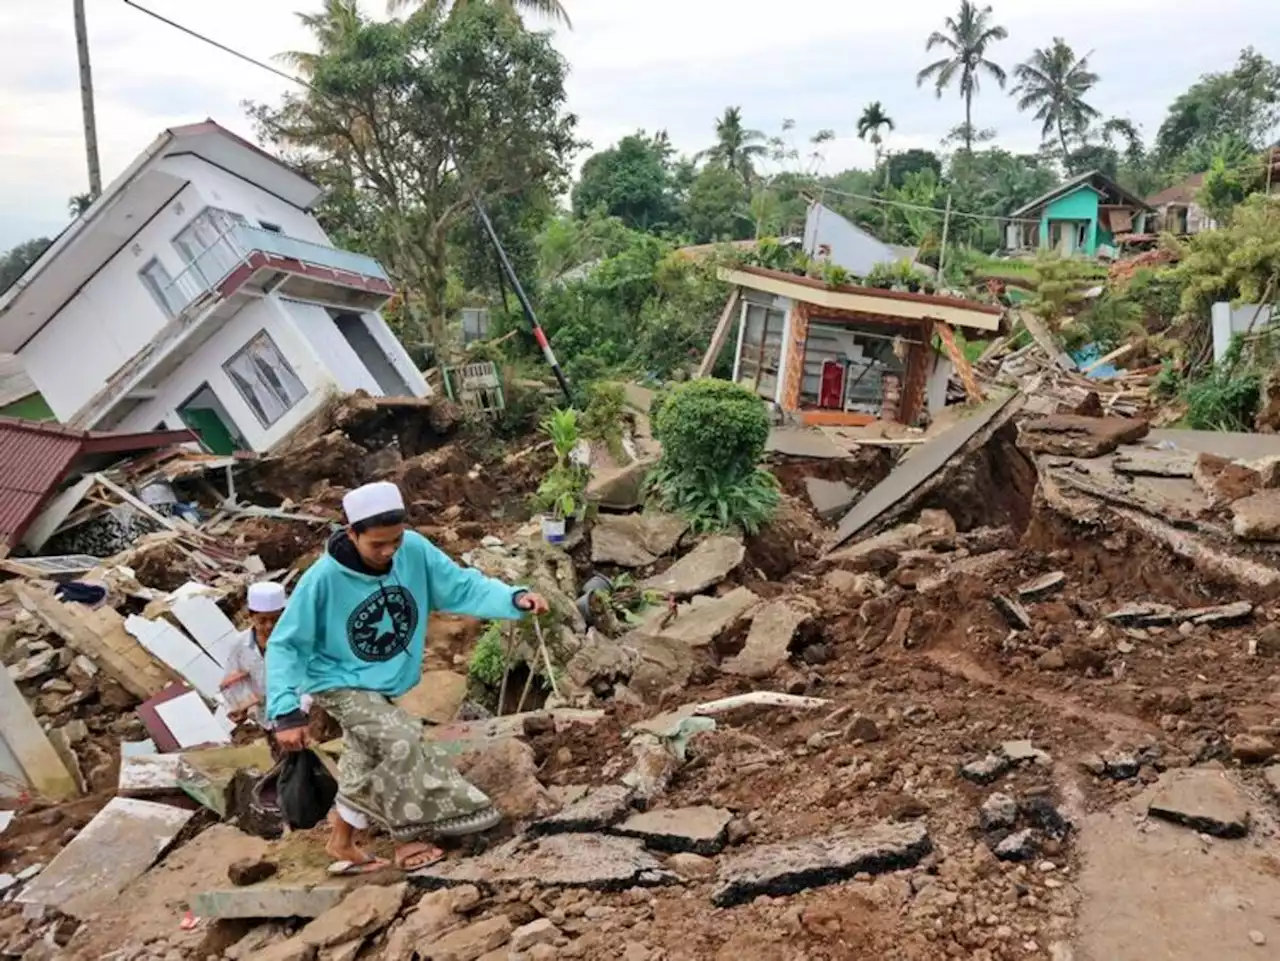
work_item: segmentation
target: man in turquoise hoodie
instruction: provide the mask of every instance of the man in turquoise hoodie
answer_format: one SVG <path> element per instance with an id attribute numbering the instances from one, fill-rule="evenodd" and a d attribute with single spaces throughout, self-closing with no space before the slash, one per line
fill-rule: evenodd
<path id="1" fill-rule="evenodd" d="M 356 847 L 353 833 L 373 820 L 387 829 L 397 844 L 396 863 L 407 871 L 425 867 L 444 855 L 424 838 L 455 837 L 487 830 L 501 821 L 489 798 L 457 774 L 444 751 L 423 741 L 421 723 L 391 702 L 416 686 L 421 677 L 428 615 L 431 609 L 489 619 L 516 619 L 548 610 L 542 597 L 460 567 L 422 536 L 406 528 L 404 502 L 395 484 L 380 482 L 354 489 L 342 501 L 349 527 L 331 537 L 325 555 L 304 574 L 271 638 L 266 654 L 267 712 L 282 748 L 297 751 L 307 746 L 307 715 L 302 711 L 300 695 L 306 694 L 342 726 L 345 748 L 339 764 L 339 788 L 328 851 L 337 861 L 333 873 L 355 873 L 385 866 Z"/>

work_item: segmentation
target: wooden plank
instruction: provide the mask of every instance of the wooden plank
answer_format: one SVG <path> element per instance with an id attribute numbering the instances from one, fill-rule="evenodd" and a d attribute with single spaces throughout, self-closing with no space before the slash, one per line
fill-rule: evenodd
<path id="1" fill-rule="evenodd" d="M 18 763 L 30 788 L 47 798 L 60 801 L 76 797 L 79 793 L 75 777 L 68 769 L 40 726 L 26 701 L 6 670 L 0 669 L 0 736 Z"/>
<path id="2" fill-rule="evenodd" d="M 977 403 L 984 401 L 984 396 L 974 374 L 973 368 L 959 347 L 954 335 L 953 329 L 946 323 L 938 321 L 935 325 L 946 352 L 956 369 L 960 377 L 969 401 Z"/>
<path id="3" fill-rule="evenodd" d="M 1063 370 L 1074 370 L 1076 365 L 1037 316 L 1027 311 L 1021 311 L 1018 315 L 1031 336 L 1050 361 Z"/>
<path id="4" fill-rule="evenodd" d="M 741 296 L 741 288 L 734 286 L 715 329 L 709 346 L 699 366 L 696 377 L 701 378 L 710 376 L 711 371 L 728 338 L 728 334 L 732 325 Z"/>
<path id="5" fill-rule="evenodd" d="M 1121 358 L 1129 354 L 1136 348 L 1136 344 L 1126 344 L 1091 362 L 1088 366 L 1081 369 L 1080 373 L 1086 375 L 1098 368 Z"/>
<path id="6" fill-rule="evenodd" d="M 147 700 L 178 679 L 156 660 L 125 630 L 123 618 L 109 606 L 92 610 L 80 604 L 64 604 L 46 590 L 29 583 L 14 582 L 9 585 L 13 594 L 27 611 L 33 614 L 77 653 L 85 655 L 99 665 L 107 675 L 140 700 Z"/>

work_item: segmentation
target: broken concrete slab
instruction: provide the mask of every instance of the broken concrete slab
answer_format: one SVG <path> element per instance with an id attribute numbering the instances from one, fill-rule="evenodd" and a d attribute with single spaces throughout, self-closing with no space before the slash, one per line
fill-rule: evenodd
<path id="1" fill-rule="evenodd" d="M 1280 800 L 1280 763 L 1266 768 L 1263 773 L 1263 778 L 1268 787 L 1278 800 Z"/>
<path id="2" fill-rule="evenodd" d="M 1256 493 L 1263 486 L 1261 474 L 1252 468 L 1217 455 L 1208 453 L 1200 453 L 1196 459 L 1192 480 L 1206 496 L 1211 507 L 1216 507 L 1232 503 Z"/>
<path id="3" fill-rule="evenodd" d="M 990 753 L 982 759 L 968 763 L 960 768 L 960 775 L 971 782 L 979 784 L 987 784 L 996 780 L 1010 768 L 1012 762 L 1006 757 L 1000 754 Z"/>
<path id="4" fill-rule="evenodd" d="M 631 809 L 632 789 L 622 785 L 606 785 L 590 791 L 583 797 L 558 812 L 529 825 L 526 833 L 532 836 L 556 834 L 599 832 L 621 821 Z"/>
<path id="5" fill-rule="evenodd" d="M 179 780 L 182 764 L 182 754 L 146 754 L 142 755 L 125 755 L 121 756 L 117 793 L 120 797 L 148 797 L 174 793 L 181 790 Z"/>
<path id="6" fill-rule="evenodd" d="M 745 557 L 745 546 L 741 540 L 723 535 L 716 535 L 706 539 L 688 554 L 678 560 L 665 572 L 643 581 L 639 586 L 645 590 L 651 590 L 677 597 L 686 597 L 698 594 L 721 582 L 740 565 Z"/>
<path id="7" fill-rule="evenodd" d="M 1037 420 L 1024 422 L 1019 425 L 1019 446 L 1030 453 L 1055 455 L 1082 458 L 1094 458 L 1114 451 L 1122 444 L 1133 443 L 1147 434 L 1149 426 L 1146 421 L 1115 417 L 1088 417 L 1076 415 L 1055 415 Z"/>
<path id="8" fill-rule="evenodd" d="M 1241 623 L 1249 618 L 1254 610 L 1254 605 L 1246 600 L 1204 608 L 1180 610 L 1177 615 L 1179 620 L 1191 621 L 1194 625 L 1220 627 Z"/>
<path id="9" fill-rule="evenodd" d="M 1049 767 L 1052 763 L 1052 758 L 1047 752 L 1035 747 L 1030 740 L 1012 740 L 1001 743 L 1000 753 L 1013 764 L 1032 763 Z"/>
<path id="10" fill-rule="evenodd" d="M 200 892 L 193 897 L 191 904 L 192 913 L 202 918 L 232 920 L 238 919 L 305 918 L 316 918 L 338 905 L 351 889 L 351 885 L 339 883 L 289 883 L 272 881 L 244 888 L 231 887 Z"/>
<path id="11" fill-rule="evenodd" d="M 1030 630 L 1033 625 L 1030 615 L 1021 604 L 1002 595 L 992 595 L 993 604 L 1009 626 L 1015 630 Z"/>
<path id="12" fill-rule="evenodd" d="M 1129 627 L 1142 626 L 1168 626 L 1176 621 L 1176 609 L 1171 605 L 1153 602 L 1132 602 L 1123 605 L 1115 611 L 1104 615 L 1104 620 Z"/>
<path id="13" fill-rule="evenodd" d="M 725 847 L 728 825 L 733 818 L 732 812 L 711 806 L 694 807 L 657 809 L 635 814 L 612 830 L 614 834 L 641 839 L 647 848 L 670 853 L 687 852 L 706 856 L 718 853 Z"/>
<path id="14" fill-rule="evenodd" d="M 1061 571 L 1053 571 L 1025 583 L 1017 589 L 1018 599 L 1022 601 L 1038 601 L 1058 591 L 1066 582 L 1067 578 L 1065 573 Z"/>
<path id="15" fill-rule="evenodd" d="M 144 873 L 165 850 L 191 818 L 194 812 L 152 802 L 128 798 L 113 798 L 56 857 L 35 882 L 27 887 L 16 900 L 22 903 L 57 909 L 63 913 L 83 919 L 108 907 L 128 884 Z"/>
<path id="16" fill-rule="evenodd" d="M 917 547 L 925 532 L 923 525 L 908 523 L 880 533 L 828 554 L 824 560 L 829 565 L 838 565 L 844 569 L 863 572 L 888 570 L 896 566 L 902 554 Z"/>
<path id="17" fill-rule="evenodd" d="M 26 784 L 47 797 L 58 800 L 64 800 L 77 796 L 79 788 L 75 773 L 66 763 L 39 723 L 27 702 L 7 672 L 0 670 L 0 753 L 11 757 L 19 769 Z"/>
<path id="18" fill-rule="evenodd" d="M 1151 815 L 1218 837 L 1239 839 L 1247 834 L 1250 821 L 1250 807 L 1247 796 L 1227 771 L 1211 768 L 1188 768 L 1165 771 L 1151 791 L 1148 800 L 1148 810 Z"/>
<path id="19" fill-rule="evenodd" d="M 754 615 L 745 645 L 741 652 L 721 664 L 721 670 L 729 674 L 758 679 L 768 677 L 787 661 L 791 642 L 799 628 L 812 619 L 812 613 L 784 600 L 778 600 L 766 604 Z"/>
<path id="20" fill-rule="evenodd" d="M 860 831 L 842 832 L 826 836 L 757 846 L 723 860 L 718 873 L 719 884 L 711 899 L 717 907 L 729 907 L 745 903 L 760 895 L 781 896 L 850 879 L 861 873 L 877 874 L 912 867 L 933 849 L 926 825 L 919 822 L 900 824 L 883 822 Z"/>
<path id="21" fill-rule="evenodd" d="M 1268 489 L 1236 501 L 1231 506 L 1233 517 L 1233 530 L 1236 536 L 1245 539 L 1271 542 L 1280 541 L 1280 489 Z"/>
<path id="22" fill-rule="evenodd" d="M 1023 395 L 1015 393 L 992 401 L 960 420 L 951 427 L 911 451 L 885 479 L 863 497 L 842 520 L 828 547 L 831 552 L 862 532 L 873 533 L 910 510 L 945 478 L 947 468 L 984 443 L 1026 403 Z"/>
<path id="23" fill-rule="evenodd" d="M 859 495 L 857 490 L 843 481 L 833 481 L 813 476 L 805 478 L 806 493 L 815 511 L 823 520 L 831 521 L 847 512 Z"/>
<path id="24" fill-rule="evenodd" d="M 439 864 L 410 874 L 411 880 L 429 887 L 474 884 L 483 888 L 519 886 L 531 882 L 541 887 L 576 887 L 615 892 L 636 886 L 651 886 L 671 883 L 677 880 L 637 839 L 595 834 L 552 834 L 534 839 L 518 838 L 476 858 Z"/>
<path id="25" fill-rule="evenodd" d="M 656 636 L 693 647 L 703 647 L 709 645 L 727 629 L 757 606 L 762 599 L 746 588 L 739 587 L 721 596 L 698 595 L 677 606 L 675 616 L 665 628 L 658 626 L 667 615 L 667 610 L 659 609 L 652 612 L 652 617 L 639 627 L 636 632 L 646 636 Z"/>
<path id="26" fill-rule="evenodd" d="M 1014 551 L 1007 549 L 998 549 L 992 552 L 964 558 L 951 562 L 936 575 L 923 578 L 915 584 L 917 593 L 924 594 L 934 593 L 961 576 L 967 576 L 981 580 L 996 572 L 1004 569 L 1015 557 Z"/>
<path id="27" fill-rule="evenodd" d="M 776 427 L 770 431 L 766 444 L 766 452 L 780 454 L 785 456 L 829 460 L 851 458 L 850 452 L 836 443 L 819 430 L 796 427 Z"/>
<path id="28" fill-rule="evenodd" d="M 636 514 L 598 516 L 591 530 L 592 563 L 610 563 L 633 568 L 646 566 L 674 550 L 689 527 L 688 521 L 674 515 L 656 512 Z"/>
<path id="29" fill-rule="evenodd" d="M 459 709 L 466 698 L 468 681 L 465 676 L 453 671 L 436 670 L 423 672 L 420 682 L 411 690 L 396 700 L 396 704 L 413 716 L 438 724 L 448 723 L 456 718 Z"/>
<path id="30" fill-rule="evenodd" d="M 1147 476 L 1173 478 L 1192 478 L 1197 455 L 1190 451 L 1155 449 L 1139 447 L 1126 447 L 1118 450 L 1112 462 L 1112 469 L 1117 473 L 1132 476 Z"/>

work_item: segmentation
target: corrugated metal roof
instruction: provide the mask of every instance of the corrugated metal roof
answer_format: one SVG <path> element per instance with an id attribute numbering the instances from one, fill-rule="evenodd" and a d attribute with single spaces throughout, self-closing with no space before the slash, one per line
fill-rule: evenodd
<path id="1" fill-rule="evenodd" d="M 60 425 L 0 417 L 0 556 L 4 556 L 4 548 L 15 544 L 82 455 L 102 453 L 128 453 L 192 441 L 196 438 L 188 431 L 170 431 L 130 434 L 79 431 Z"/>

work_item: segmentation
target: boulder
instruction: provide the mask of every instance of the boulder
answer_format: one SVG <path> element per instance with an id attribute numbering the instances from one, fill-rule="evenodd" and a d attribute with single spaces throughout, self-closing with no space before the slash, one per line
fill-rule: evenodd
<path id="1" fill-rule="evenodd" d="M 466 698 L 468 681 L 464 675 L 450 670 L 423 671 L 421 681 L 411 690 L 396 700 L 397 705 L 413 716 L 438 724 L 448 723 L 456 718 L 459 709 Z"/>
<path id="2" fill-rule="evenodd" d="M 637 627 L 636 633 L 646 637 L 657 637 L 682 643 L 690 647 L 704 647 L 712 643 L 727 629 L 746 615 L 760 603 L 760 598 L 748 589 L 739 587 L 721 596 L 698 595 L 676 608 L 675 616 L 664 626 L 660 626 L 669 613 L 666 609 L 654 609 L 641 625 Z"/>
<path id="3" fill-rule="evenodd" d="M 477 906 L 481 899 L 480 891 L 473 885 L 467 884 L 431 892 L 424 896 L 417 905 L 388 936 L 383 961 L 412 961 L 420 956 L 420 948 L 463 923 L 463 914 Z"/>
<path id="4" fill-rule="evenodd" d="M 595 470 L 587 485 L 585 493 L 588 500 L 598 505 L 602 510 L 617 511 L 631 511 L 643 506 L 645 478 L 656 461 L 636 461 L 628 466 Z"/>
<path id="5" fill-rule="evenodd" d="M 857 490 L 843 481 L 832 481 L 817 477 L 806 477 L 805 482 L 806 492 L 815 512 L 824 520 L 830 521 L 842 516 L 859 496 Z"/>
<path id="6" fill-rule="evenodd" d="M 897 564 L 902 553 L 917 547 L 926 530 L 919 524 L 904 524 L 831 553 L 824 558 L 827 564 L 858 572 L 881 572 L 893 569 Z"/>

